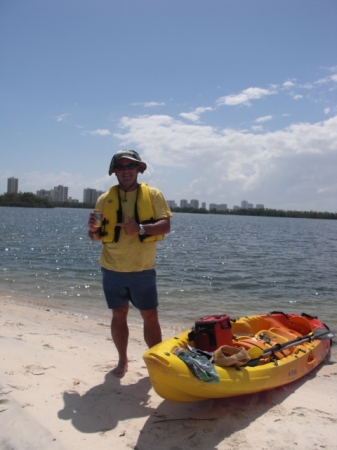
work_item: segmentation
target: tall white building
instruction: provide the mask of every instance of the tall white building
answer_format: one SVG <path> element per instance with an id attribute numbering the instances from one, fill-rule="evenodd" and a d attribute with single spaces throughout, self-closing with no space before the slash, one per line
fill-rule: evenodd
<path id="1" fill-rule="evenodd" d="M 92 204 L 96 203 L 96 202 L 98 198 L 103 192 L 104 191 L 99 191 L 95 189 L 89 188 L 87 188 L 83 190 L 83 203 L 88 203 Z"/>
<path id="2" fill-rule="evenodd" d="M 52 190 L 48 190 L 42 189 L 36 192 L 36 196 L 42 198 L 46 198 L 46 199 L 51 201 L 52 199 Z"/>
<path id="3" fill-rule="evenodd" d="M 13 193 L 17 194 L 18 192 L 18 179 L 17 179 L 13 177 L 7 179 L 7 193 Z"/>
<path id="4" fill-rule="evenodd" d="M 225 211 L 229 208 L 227 208 L 227 204 L 215 204 L 211 203 L 209 206 L 209 210 L 211 211 L 212 210 L 221 211 Z"/>
<path id="5" fill-rule="evenodd" d="M 190 203 L 191 203 L 191 207 L 197 209 L 199 209 L 199 200 L 195 199 L 192 199 Z"/>
<path id="6" fill-rule="evenodd" d="M 173 200 L 167 200 L 167 204 L 169 207 L 170 208 L 176 208 L 177 206 L 176 202 Z"/>
<path id="7" fill-rule="evenodd" d="M 55 187 L 54 188 L 52 194 L 52 201 L 59 202 L 66 202 L 68 199 L 68 187 L 67 187 L 60 185 Z"/>
<path id="8" fill-rule="evenodd" d="M 49 201 L 56 202 L 67 202 L 68 200 L 68 187 L 67 187 L 60 185 L 55 187 L 53 188 L 55 189 L 48 190 L 42 189 L 36 192 L 36 195 L 39 197 L 48 199 Z"/>

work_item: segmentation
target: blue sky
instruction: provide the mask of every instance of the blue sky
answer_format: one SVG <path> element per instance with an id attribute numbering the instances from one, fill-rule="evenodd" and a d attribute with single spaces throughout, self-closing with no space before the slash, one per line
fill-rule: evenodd
<path id="1" fill-rule="evenodd" d="M 205 203 L 226 203 L 230 209 L 244 200 L 271 208 L 337 212 L 337 2 L 332 0 L 230 0 L 3 0 L 0 5 L 0 149 L 1 153 L 0 192 L 6 192 L 8 176 L 19 178 L 19 191 L 34 192 L 61 184 L 69 187 L 69 195 L 82 201 L 84 188 L 107 189 L 116 179 L 108 176 L 109 163 L 114 152 L 125 147 L 137 150 L 149 166 L 140 180 L 160 188 L 168 200 L 195 199 Z"/>

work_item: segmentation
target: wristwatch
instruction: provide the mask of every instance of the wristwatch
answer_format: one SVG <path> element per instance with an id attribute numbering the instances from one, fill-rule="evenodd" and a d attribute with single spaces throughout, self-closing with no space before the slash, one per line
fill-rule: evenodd
<path id="1" fill-rule="evenodd" d="M 139 224 L 139 230 L 138 234 L 140 235 L 144 235 L 145 234 L 145 230 L 142 224 Z"/>

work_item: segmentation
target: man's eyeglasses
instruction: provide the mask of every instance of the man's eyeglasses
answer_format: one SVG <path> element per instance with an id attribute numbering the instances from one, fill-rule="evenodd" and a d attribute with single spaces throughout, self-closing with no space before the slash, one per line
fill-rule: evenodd
<path id="1" fill-rule="evenodd" d="M 138 163 L 129 163 L 127 164 L 117 164 L 114 166 L 116 170 L 124 171 L 125 170 L 132 170 L 138 167 Z"/>

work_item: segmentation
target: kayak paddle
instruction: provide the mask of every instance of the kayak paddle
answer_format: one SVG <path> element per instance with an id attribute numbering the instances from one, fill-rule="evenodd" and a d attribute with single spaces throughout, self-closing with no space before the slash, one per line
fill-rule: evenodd
<path id="1" fill-rule="evenodd" d="M 312 332 L 308 334 L 289 341 L 281 344 L 276 344 L 268 349 L 264 350 L 255 347 L 252 349 L 248 350 L 248 354 L 253 357 L 246 365 L 250 366 L 254 366 L 258 364 L 259 360 L 263 357 L 271 355 L 276 352 L 278 352 L 303 343 L 305 342 L 309 342 L 316 339 L 331 339 L 335 336 L 330 330 L 323 328 L 317 328 Z M 260 351 L 260 355 L 256 355 L 258 351 Z M 249 351 L 252 350 L 252 352 Z"/>

